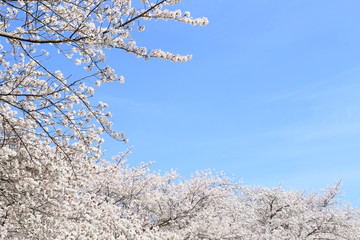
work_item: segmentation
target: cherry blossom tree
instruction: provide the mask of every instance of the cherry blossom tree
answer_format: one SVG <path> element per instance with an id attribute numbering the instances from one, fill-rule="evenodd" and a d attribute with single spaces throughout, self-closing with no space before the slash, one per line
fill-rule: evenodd
<path id="1" fill-rule="evenodd" d="M 194 25 L 207 25 L 207 18 L 199 18 L 193 19 L 188 12 L 183 13 L 179 10 L 171 11 L 165 8 L 181 2 L 177 0 L 164 0 L 153 2 L 146 0 L 139 3 L 134 3 L 130 0 L 48 1 L 1 1 L 0 6 L 0 36 L 2 40 L 0 47 L 2 51 L 0 62 L 0 88 L 1 114 L 4 144 L 10 141 L 12 137 L 18 138 L 20 142 L 24 140 L 24 134 L 16 127 L 23 129 L 33 129 L 35 134 L 49 144 L 53 143 L 64 156 L 68 156 L 68 143 L 75 141 L 91 150 L 85 154 L 98 154 L 98 146 L 102 144 L 98 134 L 105 132 L 117 140 L 127 141 L 123 133 L 116 133 L 111 128 L 110 113 L 106 112 L 107 105 L 103 103 L 94 105 L 88 99 L 95 94 L 93 86 L 100 86 L 102 82 L 123 81 L 124 77 L 116 75 L 115 71 L 109 66 L 105 65 L 106 56 L 103 49 L 119 49 L 145 59 L 157 58 L 175 61 L 186 61 L 190 59 L 191 55 L 183 56 L 163 51 L 159 49 L 150 50 L 138 46 L 132 36 L 133 31 L 145 31 L 145 21 L 155 19 L 172 20 Z M 75 64 L 83 67 L 89 73 L 77 78 L 65 74 L 62 70 L 51 67 L 52 61 L 48 58 L 49 52 L 54 49 Z M 94 126 L 93 122 L 98 122 L 98 129 Z M 23 144 L 26 151 L 29 145 Z M 29 151 L 29 156 L 34 155 Z"/>
<path id="2" fill-rule="evenodd" d="M 101 214 L 99 199 L 85 190 L 87 179 L 98 172 L 101 156 L 102 133 L 106 133 L 115 139 L 126 142 L 125 134 L 112 131 L 111 113 L 107 112 L 105 103 L 94 104 L 89 100 L 94 94 L 94 88 L 104 82 L 124 81 L 124 77 L 118 76 L 112 68 L 106 65 L 105 49 L 118 49 L 145 59 L 156 58 L 174 61 L 186 61 L 190 59 L 190 55 L 183 56 L 158 49 L 148 50 L 144 47 L 138 46 L 132 36 L 134 31 L 144 31 L 146 20 L 171 20 L 193 25 L 207 25 L 207 18 L 192 18 L 189 12 L 183 13 L 179 10 L 170 10 L 172 6 L 178 4 L 180 0 L 166 0 L 134 2 L 130 0 L 95 0 L 57 1 L 5 0 L 0 2 L 0 135 L 0 230 L 2 238 L 64 239 L 81 236 L 93 239 L 97 236 L 108 236 L 103 232 L 109 232 L 115 238 L 135 234 L 134 229 L 125 226 L 136 226 L 136 222 L 109 212 L 118 210 L 104 208 L 108 213 Z M 63 61 L 71 62 L 80 67 L 75 77 L 64 70 L 54 68 L 52 58 L 56 52 L 63 57 Z M 106 223 L 103 228 L 88 217 L 93 215 L 84 213 L 92 210 L 97 214 L 97 221 Z M 106 221 L 104 215 L 117 218 Z"/>
<path id="3" fill-rule="evenodd" d="M 214 174 L 209 171 L 198 172 L 191 179 L 183 179 L 174 171 L 164 174 L 150 172 L 148 163 L 132 168 L 126 165 L 126 153 L 118 155 L 110 162 L 102 159 L 102 134 L 107 134 L 115 139 L 126 142 L 125 134 L 112 131 L 111 115 L 105 103 L 93 103 L 94 88 L 105 82 L 124 82 L 124 77 L 116 74 L 113 68 L 106 65 L 105 49 L 117 49 L 144 59 L 158 58 L 175 62 L 189 61 L 191 55 L 184 56 L 157 49 L 149 50 L 135 43 L 134 32 L 143 32 L 148 20 L 171 20 L 193 25 L 207 25 L 207 18 L 192 18 L 190 13 L 172 9 L 180 0 L 135 1 L 127 0 L 75 0 L 68 1 L 46 0 L 41 1 L 23 0 L 2 0 L 0 4 L 0 230 L 0 239 L 268 239 L 360 239 L 359 211 L 337 202 L 338 185 L 322 193 L 305 194 L 295 191 L 286 191 L 280 188 L 245 187 L 222 174 Z M 53 64 L 53 58 L 62 58 L 64 62 L 78 66 L 77 74 L 70 74 L 64 69 L 57 69 Z"/>
<path id="4" fill-rule="evenodd" d="M 109 172 L 97 176 L 95 181 L 91 181 L 92 190 L 108 201 L 122 208 L 122 215 L 136 219 L 140 222 L 143 229 L 155 230 L 164 234 L 173 234 L 170 239 L 278 239 L 348 239 L 359 239 L 360 233 L 360 211 L 340 202 L 337 197 L 340 187 L 340 183 L 320 192 L 306 193 L 295 191 L 286 191 L 280 187 L 272 189 L 261 187 L 243 186 L 222 174 L 213 174 L 209 171 L 204 171 L 196 174 L 188 180 L 180 179 L 174 171 L 162 176 L 154 173 L 149 173 L 146 166 L 131 169 L 124 166 L 111 165 L 113 176 L 108 177 Z"/>

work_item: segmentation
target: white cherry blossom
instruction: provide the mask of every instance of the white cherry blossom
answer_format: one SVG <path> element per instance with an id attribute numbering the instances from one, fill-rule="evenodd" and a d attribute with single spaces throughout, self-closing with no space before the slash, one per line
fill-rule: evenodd
<path id="1" fill-rule="evenodd" d="M 207 18 L 192 18 L 190 12 L 173 9 L 181 0 L 143 0 L 139 1 L 123 0 L 76 0 L 66 1 L 44 0 L 5 0 L 0 2 L 0 231 L 0 239 L 119 239 L 128 240 L 243 239 L 248 240 L 333 239 L 360 240 L 359 210 L 336 201 L 339 184 L 323 192 L 306 194 L 295 191 L 286 191 L 280 188 L 246 187 L 220 173 L 215 175 L 209 171 L 198 172 L 190 179 L 181 178 L 174 170 L 163 175 L 149 170 L 149 164 L 142 163 L 137 167 L 129 167 L 126 163 L 126 157 L 131 149 L 109 161 L 102 159 L 104 138 L 101 134 L 107 134 L 120 141 L 127 142 L 126 134 L 113 131 L 107 104 L 102 102 L 95 104 L 90 99 L 95 94 L 94 85 L 98 87 L 105 82 L 124 82 L 124 77 L 117 74 L 111 66 L 107 66 L 105 49 L 118 49 L 145 59 L 157 58 L 177 62 L 184 62 L 191 59 L 191 55 L 182 55 L 159 49 L 148 49 L 137 45 L 132 33 L 145 31 L 147 20 L 169 20 L 200 26 L 208 24 Z M 74 76 L 65 69 L 54 69 L 52 58 L 60 58 L 67 64 L 78 66 L 78 72 Z"/>

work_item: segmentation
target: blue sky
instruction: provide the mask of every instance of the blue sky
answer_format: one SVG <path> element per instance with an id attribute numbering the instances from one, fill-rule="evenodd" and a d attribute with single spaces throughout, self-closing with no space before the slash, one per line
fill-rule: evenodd
<path id="1" fill-rule="evenodd" d="M 291 1 L 265 0 L 240 1 L 236 0 L 184 0 L 179 8 L 190 11 L 195 16 L 207 16 L 211 23 L 205 27 L 197 27 L 171 22 L 146 22 L 146 32 L 136 34 L 137 44 L 184 54 L 193 54 L 193 60 L 187 63 L 174 63 L 156 60 L 144 61 L 126 53 L 110 50 L 107 62 L 126 78 L 126 84 L 105 84 L 97 90 L 98 98 L 110 104 L 115 130 L 126 132 L 130 142 L 126 145 L 106 139 L 107 158 L 134 145 L 133 153 L 129 157 L 129 164 L 134 165 L 140 162 L 155 161 L 154 170 L 160 169 L 164 171 L 176 168 L 181 175 L 190 176 L 194 171 L 208 168 L 218 171 L 223 171 L 236 179 L 242 179 L 246 185 L 260 185 L 270 187 L 281 185 L 285 188 L 310 191 L 326 187 L 342 178 L 344 199 L 360 207 L 360 15 L 360 2 L 347 0 L 325 1 L 295 0 Z"/>

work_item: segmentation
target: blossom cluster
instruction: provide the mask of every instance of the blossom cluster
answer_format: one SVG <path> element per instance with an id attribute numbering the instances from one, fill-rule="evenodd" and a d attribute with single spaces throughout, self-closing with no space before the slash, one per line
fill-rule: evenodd
<path id="1" fill-rule="evenodd" d="M 126 153 L 116 157 L 110 162 L 103 160 L 102 134 L 106 133 L 115 139 L 127 142 L 125 134 L 113 131 L 108 104 L 101 102 L 96 104 L 91 101 L 96 89 L 106 82 L 124 82 L 124 77 L 117 75 L 112 67 L 106 65 L 106 49 L 119 49 L 145 59 L 156 58 L 178 62 L 191 60 L 191 55 L 174 54 L 160 49 L 149 49 L 137 45 L 132 33 L 145 31 L 145 22 L 152 19 L 171 20 L 192 25 L 207 25 L 207 18 L 193 18 L 190 13 L 172 9 L 180 0 L 135 1 L 127 0 L 99 0 L 43 1 L 19 0 L 0 2 L 0 224 L 0 239 L 130 239 L 134 240 L 159 239 L 268 239 L 360 239 L 359 211 L 335 203 L 338 185 L 324 193 L 308 194 L 280 189 L 245 187 L 222 174 L 214 174 L 209 171 L 197 172 L 192 178 L 185 180 L 174 171 L 164 174 L 150 172 L 148 163 L 132 168 L 126 165 Z M 59 56 L 79 69 L 77 73 L 68 73 L 67 68 L 59 69 L 48 59 Z"/>
<path id="2" fill-rule="evenodd" d="M 179 0 L 144 1 L 140 4 L 130 0 L 19 1 L 0 1 L 0 96 L 0 239 L 98 239 L 100 235 L 105 239 L 142 239 L 150 238 L 166 239 L 161 231 L 144 227 L 141 219 L 120 214 L 125 210 L 118 204 L 108 203 L 100 193 L 92 190 L 98 186 L 89 185 L 98 176 L 108 176 L 112 171 L 100 167 L 103 140 L 102 134 L 106 133 L 115 139 L 127 142 L 125 134 L 112 130 L 111 114 L 108 110 L 108 105 L 101 102 L 94 104 L 91 100 L 95 93 L 94 87 L 100 87 L 103 82 L 124 82 L 124 77 L 117 75 L 112 67 L 105 64 L 106 58 L 105 49 L 120 49 L 145 59 L 156 58 L 174 61 L 188 61 L 190 57 L 158 50 L 150 50 L 137 44 L 132 36 L 134 31 L 139 32 L 145 31 L 145 21 L 153 19 L 173 20 L 195 25 L 205 25 L 206 18 L 192 18 L 188 12 L 179 17 L 179 11 L 168 10 L 167 7 L 179 4 Z M 65 61 L 80 67 L 77 73 L 68 73 L 66 68 L 56 69 L 49 59 L 60 57 Z"/>
<path id="3" fill-rule="evenodd" d="M 145 1 L 140 5 L 128 0 L 113 0 L 109 1 L 99 0 L 69 2 L 65 1 L 4 1 L 0 3 L 0 14 L 4 17 L 0 29 L 0 36 L 7 41 L 0 45 L 2 52 L 0 56 L 0 102 L 10 109 L 0 112 L 3 122 L 13 125 L 17 121 L 23 120 L 27 125 L 20 127 L 25 129 L 33 128 L 44 141 L 50 141 L 61 149 L 66 148 L 66 142 L 76 140 L 85 146 L 101 146 L 101 139 L 94 129 L 93 123 L 100 124 L 101 131 L 109 134 L 114 138 L 127 142 L 125 135 L 114 132 L 110 121 L 111 113 L 104 110 L 103 106 L 91 104 L 90 98 L 94 95 L 94 89 L 92 85 L 99 87 L 101 83 L 117 81 L 124 82 L 124 77 L 117 75 L 112 67 L 102 64 L 107 59 L 103 49 L 116 48 L 121 49 L 147 60 L 153 57 L 167 60 L 184 62 L 190 59 L 191 55 L 184 56 L 164 51 L 160 49 L 148 50 L 144 47 L 138 47 L 131 33 L 136 30 L 145 31 L 144 20 L 157 19 L 180 21 L 195 25 L 203 25 L 207 23 L 206 18 L 191 18 L 189 11 L 182 15 L 180 10 L 168 10 L 165 6 L 173 6 L 181 1 L 165 0 L 153 2 Z M 84 68 L 89 73 L 78 77 L 66 76 L 66 71 L 59 69 L 54 70 L 48 60 L 52 46 L 67 59 Z M 139 27 L 135 28 L 135 22 Z"/>
<path id="4" fill-rule="evenodd" d="M 168 239 L 180 240 L 191 239 L 271 239 L 275 240 L 300 239 L 338 239 L 355 240 L 360 238 L 360 211 L 339 203 L 336 197 L 339 190 L 339 184 L 321 192 L 305 194 L 297 191 L 286 191 L 280 188 L 247 187 L 221 174 L 214 174 L 209 171 L 198 172 L 190 179 L 181 178 L 174 170 L 163 175 L 149 170 L 149 164 L 142 164 L 137 167 L 128 167 L 124 155 L 114 158 L 113 162 L 102 161 L 95 163 L 74 148 L 68 153 L 74 161 L 69 161 L 46 143 L 40 143 L 36 146 L 28 145 L 33 154 L 30 159 L 21 143 L 17 142 L 15 137 L 12 147 L 3 147 L 0 151 L 1 176 L 0 187 L 0 239 Z M 27 143 L 36 140 L 34 136 L 23 140 Z"/>

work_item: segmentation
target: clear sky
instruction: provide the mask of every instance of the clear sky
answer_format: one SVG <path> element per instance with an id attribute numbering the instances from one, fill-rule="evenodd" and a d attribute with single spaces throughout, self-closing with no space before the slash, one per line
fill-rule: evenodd
<path id="1" fill-rule="evenodd" d="M 127 145 L 106 139 L 105 147 L 109 157 L 133 145 L 133 152 L 129 157 L 129 164 L 136 164 L 140 162 L 155 161 L 154 170 L 160 169 L 164 171 L 175 169 L 183 176 L 190 176 L 194 171 L 208 168 L 218 171 L 223 171 L 236 179 L 242 179 L 246 185 L 258 185 L 270 187 L 281 185 L 285 188 L 309 191 L 327 187 L 342 178 L 344 199 L 359 207 L 360 203 L 360 1 L 340 0 L 329 1 L 321 0 L 247 0 L 184 0 L 179 8 L 190 11 L 193 16 L 207 16 L 211 23 L 205 27 L 197 27 L 171 22 L 154 22 L 146 24 L 146 31 L 136 35 L 137 44 L 184 54 L 193 54 L 193 60 L 187 63 L 174 63 L 156 60 L 145 61 L 120 51 L 109 51 L 108 63 L 127 79 L 125 84 L 105 84 L 97 90 L 98 97 L 109 104 L 116 130 L 126 132 L 130 141 Z"/>

